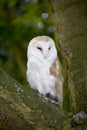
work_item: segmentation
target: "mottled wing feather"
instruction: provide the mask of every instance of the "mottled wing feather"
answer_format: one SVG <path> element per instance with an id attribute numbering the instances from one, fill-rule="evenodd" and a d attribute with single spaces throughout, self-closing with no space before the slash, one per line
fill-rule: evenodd
<path id="1" fill-rule="evenodd" d="M 54 88 L 58 98 L 58 102 L 60 106 L 61 107 L 62 107 L 63 97 L 63 92 L 62 87 L 63 83 L 63 79 L 61 71 L 61 66 L 59 60 L 60 59 L 56 59 L 52 65 L 50 69 L 50 74 L 54 76 L 56 78 L 55 87 Z"/>

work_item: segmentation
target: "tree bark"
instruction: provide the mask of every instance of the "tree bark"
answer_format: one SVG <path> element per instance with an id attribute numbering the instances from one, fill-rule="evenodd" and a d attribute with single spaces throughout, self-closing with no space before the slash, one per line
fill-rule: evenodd
<path id="1" fill-rule="evenodd" d="M 87 126 L 87 113 L 84 112 L 78 113 L 75 115 L 72 114 L 74 113 L 68 113 L 64 111 L 59 109 L 58 107 L 46 100 L 44 98 L 39 96 L 39 94 L 35 91 L 18 83 L 16 80 L 11 77 L 6 73 L 0 70 L 0 130 L 84 130 L 82 129 L 86 130 Z"/>
<path id="2" fill-rule="evenodd" d="M 55 17 L 54 21 L 55 21 L 58 33 L 59 44 L 60 44 L 64 61 L 65 63 L 65 68 L 64 72 L 65 78 L 65 82 L 67 82 L 67 84 L 66 88 L 64 87 L 66 90 L 68 85 L 68 90 L 70 103 L 70 107 L 72 111 L 77 112 L 82 111 L 87 109 L 87 1 L 85 0 L 54 0 L 49 0 L 50 3 L 52 8 L 53 14 Z"/>
<path id="3" fill-rule="evenodd" d="M 27 87 L 23 86 L 3 71 L 0 71 L 0 130 L 59 130 L 67 125 L 68 127 L 69 123 L 68 114 L 62 110 L 61 111 L 58 107 L 46 100 L 42 97 L 39 96 L 38 92 L 35 91 Z"/>

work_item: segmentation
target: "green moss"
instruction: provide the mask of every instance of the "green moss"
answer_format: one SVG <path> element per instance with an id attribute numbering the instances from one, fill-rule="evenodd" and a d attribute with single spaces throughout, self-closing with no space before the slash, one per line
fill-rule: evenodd
<path id="1" fill-rule="evenodd" d="M 46 129 L 44 130 L 60 130 L 63 125 L 66 124 L 66 121 L 68 118 L 67 113 L 62 110 L 59 109 L 59 108 L 48 101 L 44 99 L 45 98 L 39 96 L 38 92 L 35 91 L 18 83 L 18 82 L 9 76 L 9 75 L 2 71 L 0 71 L 0 75 L 2 75 L 2 77 L 0 79 L 0 85 L 1 94 L 0 94 L 4 101 L 6 101 L 7 107 L 3 106 L 3 103 L 0 102 L 0 105 L 2 109 L 0 109 L 2 111 L 4 107 L 4 112 L 5 110 L 8 114 L 8 110 L 7 108 L 11 109 L 12 112 L 9 114 L 11 115 L 10 117 L 15 123 L 19 122 L 19 126 L 22 126 L 21 122 L 22 120 L 27 127 L 27 125 L 32 128 L 31 125 L 32 123 L 33 125 L 33 127 L 41 127 L 42 129 L 42 130 Z M 15 114 L 15 118 L 14 116 Z M 25 129 L 27 130 L 27 128 Z M 66 117 L 66 120 L 65 119 Z M 10 125 L 10 122 L 9 123 Z M 9 126 L 8 127 L 9 129 Z"/>
<path id="2" fill-rule="evenodd" d="M 64 130 L 70 130 L 70 126 L 71 125 L 67 124 L 61 129 Z"/>

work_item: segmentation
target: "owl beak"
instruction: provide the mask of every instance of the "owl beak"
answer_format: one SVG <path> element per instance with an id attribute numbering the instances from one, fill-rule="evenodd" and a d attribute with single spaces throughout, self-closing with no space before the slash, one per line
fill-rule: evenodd
<path id="1" fill-rule="evenodd" d="M 44 56 L 45 59 L 47 59 L 47 56 Z"/>
<path id="2" fill-rule="evenodd" d="M 46 51 L 42 52 L 45 54 L 43 54 L 45 59 L 47 59 L 48 55 L 47 49 Z"/>
<path id="3" fill-rule="evenodd" d="M 47 52 L 44 56 L 44 57 L 46 60 L 48 56 Z"/>

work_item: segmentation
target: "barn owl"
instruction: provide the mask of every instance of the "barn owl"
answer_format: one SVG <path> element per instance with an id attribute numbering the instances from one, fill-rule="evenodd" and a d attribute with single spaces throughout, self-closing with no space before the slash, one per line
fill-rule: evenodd
<path id="1" fill-rule="evenodd" d="M 61 72 L 61 66 L 58 58 L 57 57 L 57 52 L 54 41 L 53 39 L 47 36 L 38 36 L 34 38 L 33 38 L 30 42 L 28 46 L 27 57 L 28 58 L 27 65 L 27 80 L 29 83 L 31 87 L 31 88 L 36 89 L 39 93 L 45 97 L 46 97 L 52 101 L 56 102 L 62 109 L 63 95 L 62 87 L 63 83 L 63 78 Z"/>

